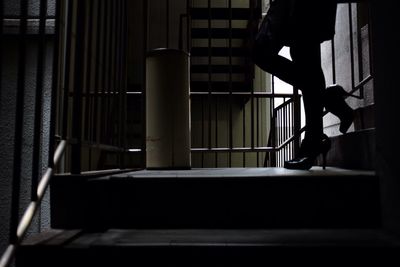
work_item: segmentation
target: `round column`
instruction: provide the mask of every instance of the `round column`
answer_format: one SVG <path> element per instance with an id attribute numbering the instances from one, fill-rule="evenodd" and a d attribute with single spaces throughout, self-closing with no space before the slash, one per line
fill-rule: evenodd
<path id="1" fill-rule="evenodd" d="M 188 169 L 191 167 L 190 151 L 190 109 L 189 86 L 189 55 L 185 52 L 179 50 L 169 49 L 157 49 L 148 53 L 146 60 L 146 164 L 148 169 Z"/>

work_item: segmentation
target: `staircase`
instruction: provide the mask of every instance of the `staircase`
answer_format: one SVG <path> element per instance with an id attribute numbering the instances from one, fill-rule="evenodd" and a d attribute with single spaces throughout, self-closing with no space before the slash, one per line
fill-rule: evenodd
<path id="1" fill-rule="evenodd" d="M 360 266 L 367 263 L 373 266 L 399 266 L 400 240 L 382 229 L 381 221 L 380 184 L 379 177 L 372 171 L 354 171 L 331 167 L 324 171 L 319 166 L 307 171 L 299 171 L 271 168 L 194 169 L 187 171 L 139 171 L 109 175 L 56 175 L 51 182 L 51 229 L 28 237 L 17 251 L 16 267 L 39 266 L 43 267 L 132 266 L 265 266 L 269 264 L 273 266 L 303 265 L 312 266 Z M 253 71 L 246 42 L 252 34 L 252 20 L 258 20 L 260 12 L 247 7 L 233 7 L 231 11 L 227 6 L 206 7 L 193 5 L 191 10 L 192 26 L 192 74 L 191 91 L 196 92 L 247 92 L 251 90 Z M 128 137 L 131 146 L 141 147 L 137 140 L 141 119 L 133 116 L 129 122 Z M 130 101 L 135 102 L 139 99 L 132 95 Z M 131 113 L 139 114 L 136 109 Z"/>
<path id="2" fill-rule="evenodd" d="M 139 171 L 99 177 L 89 176 L 55 176 L 51 185 L 51 230 L 28 238 L 19 250 L 17 257 L 17 267 L 34 266 L 258 266 L 279 261 L 283 264 L 290 263 L 320 264 L 319 256 L 326 257 L 325 262 L 341 264 L 346 256 L 346 263 L 358 264 L 389 259 L 400 253 L 400 241 L 381 230 L 379 195 L 379 178 L 371 171 L 351 171 L 329 167 L 325 171 L 316 166 L 311 171 L 294 171 L 277 168 L 195 169 L 188 171 Z"/>
<path id="3" fill-rule="evenodd" d="M 261 16 L 261 8 L 255 4 L 260 1 L 247 0 L 249 1 L 233 1 L 230 7 L 228 1 L 211 1 L 209 8 L 206 1 L 193 1 L 193 5 L 191 8 L 191 41 L 192 45 L 191 50 L 191 72 L 192 76 L 191 87 L 191 92 L 247 92 L 251 91 L 254 75 L 254 66 L 250 59 L 250 48 L 251 40 L 257 29 L 258 22 Z"/>

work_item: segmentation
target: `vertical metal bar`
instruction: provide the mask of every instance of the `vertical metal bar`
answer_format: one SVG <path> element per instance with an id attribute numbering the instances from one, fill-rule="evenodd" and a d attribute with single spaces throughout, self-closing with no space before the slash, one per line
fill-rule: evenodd
<path id="1" fill-rule="evenodd" d="M 212 147 L 212 114 L 211 106 L 212 102 L 212 43 L 211 34 L 212 26 L 211 21 L 212 13 L 211 4 L 211 0 L 208 0 L 208 148 L 211 149 Z"/>
<path id="2" fill-rule="evenodd" d="M 369 60 L 369 72 L 372 77 L 373 75 L 373 68 L 374 64 L 373 59 L 373 54 L 372 34 L 372 26 L 374 25 L 371 25 L 371 5 L 370 3 L 366 3 L 367 6 L 368 4 L 368 40 L 369 48 L 368 46 Z"/>
<path id="3" fill-rule="evenodd" d="M 291 106 L 291 111 L 290 109 L 291 115 L 290 114 L 291 119 L 291 130 L 290 135 L 292 138 L 295 134 L 295 115 L 294 117 L 295 111 L 294 112 L 295 104 L 295 103 L 294 100 Z M 291 142 L 291 158 L 295 157 L 294 145 L 296 144 L 294 139 L 294 141 Z"/>
<path id="4" fill-rule="evenodd" d="M 122 135 L 121 140 L 122 141 L 121 146 L 123 149 L 121 168 L 125 168 L 126 149 L 126 145 L 127 113 L 127 98 L 126 100 L 127 94 L 126 95 L 127 87 L 127 61 L 128 59 L 126 54 L 127 50 L 127 35 L 128 37 L 127 20 L 128 16 L 127 9 L 127 0 L 123 0 L 122 10 L 123 24 L 123 29 L 121 38 L 122 46 L 122 51 L 121 56 L 122 60 L 121 77 L 122 86 L 121 91 L 121 106 L 123 109 L 121 118 L 122 122 L 121 135 Z"/>
<path id="5" fill-rule="evenodd" d="M 15 123 L 14 144 L 13 176 L 12 185 L 12 197 L 11 204 L 12 202 L 10 222 L 10 243 L 14 244 L 18 241 L 17 233 L 17 229 L 19 221 L 20 192 L 21 178 L 22 155 L 23 129 L 24 98 L 25 91 L 26 59 L 26 39 L 27 27 L 28 5 L 28 0 L 21 0 L 20 3 L 20 18 L 19 16 L 20 23 L 18 43 L 19 58 L 18 59 L 18 79 L 17 84 L 16 107 Z"/>
<path id="6" fill-rule="evenodd" d="M 356 30 L 357 38 L 357 49 L 358 55 L 357 53 L 358 59 L 358 83 L 362 81 L 363 79 L 364 74 L 362 46 L 362 40 L 360 24 L 359 16 L 357 15 L 357 22 Z M 363 91 L 364 86 L 362 86 L 360 90 L 360 94 L 363 95 Z M 358 14 L 359 13 L 359 9 L 357 7 L 357 14 Z"/>
<path id="7" fill-rule="evenodd" d="M 170 21 L 170 11 L 169 9 L 170 5 L 170 1 L 168 0 L 166 0 L 166 48 L 169 48 L 169 43 L 170 31 L 169 27 Z"/>
<path id="8" fill-rule="evenodd" d="M 215 129 L 215 147 L 217 148 L 219 147 L 218 136 L 218 126 L 219 128 L 218 121 L 218 105 L 219 97 L 217 96 L 215 96 Z M 218 168 L 218 152 L 215 152 L 215 168 Z"/>
<path id="9" fill-rule="evenodd" d="M 41 136 L 42 112 L 43 100 L 42 102 L 43 95 L 44 77 L 46 40 L 45 33 L 47 10 L 47 0 L 40 0 L 39 27 L 38 55 L 37 63 L 36 82 L 35 103 L 33 137 L 32 166 L 31 198 L 32 202 L 37 200 L 37 188 L 39 177 L 40 167 L 40 158 Z"/>
<path id="10" fill-rule="evenodd" d="M 283 130 L 282 132 L 283 127 L 281 126 L 283 126 L 282 113 L 282 109 L 279 109 L 279 114 L 278 112 L 279 120 L 279 139 L 278 144 L 281 145 L 283 141 Z M 282 156 L 283 154 L 281 149 L 280 154 L 280 165 L 282 162 Z"/>
<path id="11" fill-rule="evenodd" d="M 355 80 L 354 65 L 355 67 L 354 58 L 354 46 L 353 33 L 353 29 L 352 20 L 353 22 L 352 15 L 352 3 L 349 3 L 348 5 L 349 19 L 349 35 L 350 43 L 351 69 L 351 75 L 352 89 L 355 88 Z"/>
<path id="12" fill-rule="evenodd" d="M 279 130 L 279 145 L 281 146 L 283 142 L 284 137 L 283 134 L 283 110 L 281 107 L 279 110 L 279 125 L 280 123 Z M 282 147 L 280 151 L 280 164 L 281 164 L 283 157 L 284 148 Z"/>
<path id="13" fill-rule="evenodd" d="M 260 98 L 257 98 L 256 107 L 257 112 L 256 113 L 257 119 L 257 123 L 256 128 L 257 126 L 256 133 L 257 131 L 256 136 L 257 147 L 260 147 Z M 257 167 L 261 166 L 260 165 L 259 163 L 260 159 L 260 154 L 258 151 L 256 154 L 257 163 Z"/>
<path id="14" fill-rule="evenodd" d="M 146 127 L 146 71 L 146 58 L 148 42 L 148 2 L 147 0 L 143 0 L 143 66 L 142 89 L 142 129 L 143 133 L 142 142 L 142 164 L 144 168 L 146 165 L 146 138 L 147 134 Z"/>
<path id="15" fill-rule="evenodd" d="M 63 109 L 62 113 L 63 117 L 62 130 L 62 139 L 66 140 L 69 134 L 68 130 L 69 108 L 69 97 L 71 78 L 71 64 L 72 40 L 73 8 L 73 0 L 67 0 L 67 27 L 66 40 L 65 63 L 65 79 L 63 97 Z"/>
<path id="16" fill-rule="evenodd" d="M 283 141 L 281 142 L 285 142 L 287 139 L 287 105 L 286 103 L 283 107 L 282 113 L 283 113 L 282 119 L 283 121 L 283 130 L 282 128 L 283 134 Z M 287 159 L 286 158 L 286 147 L 284 147 L 283 150 L 283 156 L 284 154 L 283 160 Z M 286 98 L 284 98 L 284 103 L 286 102 Z"/>
<path id="17" fill-rule="evenodd" d="M 116 101 L 115 103 L 116 97 L 116 71 L 117 67 L 116 54 L 116 45 L 118 21 L 118 1 L 114 0 L 112 7 L 113 12 L 112 13 L 113 18 L 112 19 L 111 31 L 112 35 L 111 34 L 110 61 L 111 68 L 110 69 L 109 90 L 108 94 L 110 97 L 108 98 L 109 102 L 110 109 L 108 115 L 108 123 L 109 121 L 108 131 L 110 135 L 109 138 L 111 145 L 115 145 L 114 124 L 115 122 L 114 117 L 115 119 Z"/>
<path id="18" fill-rule="evenodd" d="M 115 28 L 116 12 L 115 14 L 116 7 L 115 5 L 116 1 L 114 0 L 111 5 L 110 11 L 111 15 L 109 29 L 110 27 L 110 37 L 108 45 L 108 70 L 107 74 L 108 78 L 107 89 L 106 96 L 107 94 L 107 107 L 106 126 L 106 141 L 105 139 L 106 144 L 113 145 L 114 140 L 114 136 L 112 134 L 113 124 L 114 120 L 113 119 L 114 107 L 113 103 L 114 97 L 114 86 L 115 74 L 114 72 L 115 68 L 114 55 L 115 35 L 115 31 L 114 26 Z"/>
<path id="19" fill-rule="evenodd" d="M 242 130 L 242 136 L 243 134 L 242 142 L 242 146 L 245 147 L 246 147 L 246 109 L 245 105 L 244 105 L 242 113 L 242 123 L 243 121 Z M 242 162 L 244 168 L 246 165 L 246 154 L 244 151 L 242 157 L 243 163 Z"/>
<path id="20" fill-rule="evenodd" d="M 204 97 L 205 96 L 201 95 L 201 126 L 202 124 L 201 133 L 201 147 L 204 148 L 205 148 L 205 118 Z M 201 167 L 204 168 L 204 152 L 201 152 Z"/>
<path id="21" fill-rule="evenodd" d="M 254 121 L 255 117 L 254 110 L 254 86 L 252 86 L 251 91 L 251 148 L 254 149 L 255 142 L 254 133 L 254 126 L 255 122 Z M 250 8 L 251 10 L 250 14 L 250 18 L 251 24 L 253 23 L 254 19 L 254 14 L 255 4 L 254 0 L 250 0 Z M 253 35 L 253 31 L 251 28 L 251 32 L 250 34 L 252 39 L 251 39 L 252 41 L 254 37 Z"/>
<path id="22" fill-rule="evenodd" d="M 88 151 L 88 165 L 90 171 L 91 169 L 91 164 L 92 148 L 90 145 L 91 140 L 90 139 L 91 132 L 93 127 L 93 118 L 90 113 L 91 106 L 92 100 L 92 62 L 94 49 L 93 48 L 93 35 L 94 33 L 93 28 L 94 2 L 93 0 L 89 0 L 88 3 L 89 12 L 88 12 L 86 37 L 87 35 L 86 58 L 86 76 L 84 80 L 85 82 L 84 90 L 85 96 L 84 101 L 85 105 L 84 118 L 85 116 L 84 127 L 84 140 L 87 140 L 89 144 Z"/>
<path id="23" fill-rule="evenodd" d="M 288 108 L 288 116 L 289 120 L 288 129 L 288 134 L 289 138 L 293 137 L 293 108 L 294 102 L 291 102 Z M 289 159 L 293 157 L 292 150 L 292 146 L 293 142 L 290 142 L 288 148 L 289 155 Z"/>
<path id="24" fill-rule="evenodd" d="M 55 141 L 57 110 L 58 88 L 59 71 L 60 51 L 59 45 L 60 47 L 60 30 L 61 8 L 61 0 L 56 1 L 55 19 L 54 46 L 53 51 L 52 74 L 51 101 L 50 127 L 49 132 L 49 145 L 48 162 L 48 166 L 52 168 L 54 167 L 54 160 L 53 160 L 55 149 Z"/>
<path id="25" fill-rule="evenodd" d="M 73 143 L 71 149 L 71 174 L 80 174 L 82 166 L 81 158 L 82 158 L 81 152 L 82 146 L 82 99 L 84 75 L 84 58 L 85 48 L 84 44 L 85 38 L 85 28 L 86 2 L 82 1 L 77 1 L 76 34 L 75 50 L 74 73 L 74 81 L 73 100 L 72 123 L 72 135 Z"/>
<path id="26" fill-rule="evenodd" d="M 125 94 L 124 91 L 124 76 L 123 78 L 124 60 L 123 56 L 124 48 L 124 34 L 125 18 L 124 13 L 123 0 L 119 0 L 119 9 L 118 7 L 119 19 L 118 28 L 119 30 L 118 35 L 119 35 L 118 39 L 117 54 L 117 60 L 118 64 L 117 69 L 117 91 L 118 95 L 117 96 L 118 115 L 119 121 L 118 128 L 118 140 L 117 144 L 120 149 L 119 158 L 119 168 L 123 170 L 124 162 L 124 152 L 125 154 L 123 138 L 124 134 L 123 132 L 124 128 L 123 126 L 124 122 L 123 115 L 126 112 L 124 103 L 123 102 L 123 98 Z"/>
<path id="27" fill-rule="evenodd" d="M 331 41 L 332 60 L 332 83 L 335 84 L 336 84 L 336 61 L 335 46 L 335 42 L 334 37 Z"/>
<path id="28" fill-rule="evenodd" d="M 233 71 L 232 60 L 232 35 L 233 37 L 232 30 L 232 20 L 233 16 L 232 11 L 232 0 L 228 0 L 229 16 L 229 148 L 232 149 L 233 147 L 233 84 L 232 77 L 233 79 L 232 73 L 233 75 L 232 69 Z M 233 153 L 229 152 L 229 167 L 232 167 L 232 154 Z"/>
<path id="29" fill-rule="evenodd" d="M 110 113 L 110 108 L 111 74 L 111 51 L 112 37 L 113 7 L 113 1 L 109 1 L 107 12 L 107 25 L 106 23 L 107 30 L 107 34 L 105 48 L 105 70 L 104 77 L 105 75 L 104 91 L 104 96 L 103 94 L 104 102 L 104 110 L 105 114 L 101 117 L 104 124 L 103 133 L 103 138 L 102 143 L 106 144 L 110 144 L 108 135 L 109 131 Z"/>
<path id="30" fill-rule="evenodd" d="M 0 43 L 0 99 L 1 101 L 2 89 L 2 78 L 3 52 L 3 41 L 2 41 Z M 1 41 L 3 38 L 3 29 L 4 11 L 4 1 L 0 1 L 0 37 Z"/>
<path id="31" fill-rule="evenodd" d="M 298 137 L 294 139 L 294 155 L 298 155 L 300 147 L 301 138 L 300 134 L 301 126 L 301 98 L 299 94 L 299 92 L 297 88 L 293 87 L 293 92 L 294 102 L 293 106 L 294 112 L 293 120 L 294 124 L 294 135 L 298 136 Z"/>
<path id="32" fill-rule="evenodd" d="M 122 125 L 122 110 L 123 108 L 121 99 L 122 93 L 122 78 L 121 74 L 122 62 L 121 56 L 122 52 L 122 32 L 123 22 L 122 1 L 118 0 L 117 3 L 118 17 L 117 30 L 116 60 L 117 64 L 116 71 L 116 93 L 117 91 L 116 99 L 118 123 L 117 128 L 117 146 L 121 149 L 122 147 L 122 131 L 121 133 Z M 123 152 L 124 151 L 120 150 L 118 154 L 118 165 L 121 170 L 122 168 L 122 162 Z"/>
<path id="33" fill-rule="evenodd" d="M 104 16 L 105 12 L 105 1 L 97 1 L 97 9 L 96 34 L 96 39 L 95 44 L 96 42 L 95 61 L 95 68 L 94 97 L 93 95 L 94 100 L 93 113 L 92 118 L 93 116 L 92 135 L 92 140 L 97 143 L 100 141 L 98 136 L 99 130 L 99 117 L 98 113 L 99 109 L 99 103 L 102 98 L 101 94 L 99 97 L 99 92 L 101 81 L 100 83 L 102 66 L 104 64 L 104 60 L 101 56 L 101 52 L 103 48 L 104 43 L 102 42 L 104 34 L 105 22 Z"/>
<path id="34" fill-rule="evenodd" d="M 110 36 L 110 23 L 111 17 L 110 12 L 111 10 L 110 5 L 111 5 L 110 1 L 105 1 L 104 19 L 103 17 L 104 23 L 102 49 L 102 65 L 101 86 L 102 90 L 101 91 L 101 95 L 100 122 L 100 143 L 104 143 L 106 139 L 106 129 L 107 125 L 105 119 L 107 115 L 107 88 L 108 66 L 109 64 L 108 57 Z"/>
<path id="35" fill-rule="evenodd" d="M 190 48 L 191 30 L 191 5 L 190 0 L 187 0 L 186 3 L 186 11 L 187 17 L 186 15 L 187 21 L 187 41 L 187 52 L 190 53 Z"/>
<path id="36" fill-rule="evenodd" d="M 272 135 L 270 139 L 271 141 L 271 145 L 274 149 L 274 150 L 271 154 L 271 163 L 272 167 L 276 167 L 276 156 L 277 152 L 276 149 L 275 151 L 277 142 L 276 143 L 277 133 L 276 135 L 277 127 L 277 121 L 275 109 L 275 91 L 274 76 L 271 75 L 271 90 L 272 96 L 270 100 L 270 113 L 272 117 L 271 121 L 271 125 L 270 134 Z"/>

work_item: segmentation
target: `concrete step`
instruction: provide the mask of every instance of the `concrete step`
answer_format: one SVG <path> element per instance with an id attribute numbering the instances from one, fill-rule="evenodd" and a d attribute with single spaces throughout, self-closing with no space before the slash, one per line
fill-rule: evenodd
<path id="1" fill-rule="evenodd" d="M 207 47 L 192 47 L 191 50 L 191 56 L 194 57 L 206 57 L 210 55 L 210 56 L 215 57 L 226 57 L 230 56 L 237 57 L 246 57 L 250 56 L 250 53 L 248 49 L 243 47 L 232 47 L 231 49 L 228 47 L 211 47 L 211 50 Z"/>
<path id="2" fill-rule="evenodd" d="M 210 67 L 210 72 L 213 73 L 230 73 L 231 70 L 232 72 L 233 73 L 248 73 L 253 70 L 248 66 L 244 65 L 231 65 L 233 66 L 227 65 L 211 65 L 209 68 L 209 65 L 192 65 L 191 68 L 191 72 L 194 73 L 208 73 Z"/>
<path id="3" fill-rule="evenodd" d="M 360 130 L 352 132 L 342 135 L 335 136 L 330 138 L 332 142 L 332 147 L 327 156 L 327 164 L 330 166 L 334 166 L 340 168 L 355 168 L 361 170 L 374 170 L 375 168 L 376 152 L 375 143 L 375 129 L 371 128 L 371 129 Z"/>
<path id="4" fill-rule="evenodd" d="M 228 8 L 210 8 L 212 9 L 204 8 L 192 8 L 191 13 L 192 20 L 193 19 L 206 20 L 210 18 L 210 19 L 215 20 L 228 20 L 231 18 L 234 20 L 247 20 L 251 18 L 251 10 L 248 8 L 232 8 L 232 11 Z M 259 10 L 255 10 L 253 15 L 255 19 L 261 12 Z"/>
<path id="5" fill-rule="evenodd" d="M 110 229 L 104 232 L 87 233 L 78 231 L 52 230 L 29 238 L 18 251 L 16 265 L 18 267 L 39 266 L 43 267 L 88 266 L 189 266 L 265 266 L 269 264 L 273 266 L 290 266 L 288 264 L 320 266 L 361 266 L 367 263 L 371 266 L 398 266 L 399 260 L 398 256 L 400 245 L 399 240 L 382 230 L 368 229 L 336 230 L 329 229 L 321 230 L 273 230 L 259 229 L 255 230 L 241 229 L 226 230 L 212 229 L 192 229 L 130 230 Z"/>
<path id="6" fill-rule="evenodd" d="M 169 228 L 249 229 L 268 228 L 272 229 L 283 228 L 289 229 L 310 228 L 380 228 L 379 189 L 379 180 L 373 172 L 351 171 L 332 168 L 326 170 L 316 167 L 308 171 L 294 171 L 277 168 L 197 169 L 185 171 L 141 171 L 91 179 L 77 176 L 56 176 L 51 186 L 51 220 L 53 228 L 71 229 L 80 228 L 93 230 L 100 229 L 119 228 L 123 229 L 142 228 L 162 229 Z"/>
<path id="7" fill-rule="evenodd" d="M 232 92 L 250 92 L 253 85 L 249 82 L 238 82 L 234 81 L 231 83 L 228 81 L 213 81 L 209 84 L 211 84 L 211 91 L 214 92 L 229 92 L 232 87 Z M 194 92 L 208 92 L 209 81 L 192 81 L 191 84 L 191 91 Z"/>
<path id="8" fill-rule="evenodd" d="M 231 30 L 228 28 L 213 28 L 209 30 L 208 28 L 192 28 L 191 31 L 191 37 L 194 39 L 208 39 L 209 37 L 215 39 L 229 39 L 231 35 L 233 39 L 243 39 L 248 38 L 250 37 L 250 33 L 247 29 L 239 28 L 234 28 Z"/>

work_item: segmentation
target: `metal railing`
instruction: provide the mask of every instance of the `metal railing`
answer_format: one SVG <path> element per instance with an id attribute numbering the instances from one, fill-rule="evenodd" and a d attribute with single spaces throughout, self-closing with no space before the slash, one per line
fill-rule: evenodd
<path id="1" fill-rule="evenodd" d="M 294 94 L 283 97 L 283 104 L 277 105 L 279 98 L 284 96 L 275 93 L 273 76 L 269 90 L 264 88 L 259 92 L 255 91 L 253 86 L 248 92 L 233 92 L 232 55 L 232 35 L 228 38 L 228 46 L 230 50 L 228 57 L 228 63 L 230 67 L 228 92 L 216 92 L 212 87 L 213 75 L 211 66 L 214 60 L 211 50 L 212 43 L 211 30 L 213 24 L 212 13 L 212 2 L 208 1 L 209 16 L 207 22 L 209 30 L 208 41 L 209 52 L 206 60 L 209 67 L 208 76 L 208 89 L 201 92 L 191 92 L 192 105 L 192 112 L 200 113 L 196 118 L 192 118 L 192 135 L 198 136 L 193 139 L 192 157 L 196 167 L 268 166 L 281 167 L 285 161 L 296 155 L 300 145 L 301 135 L 306 128 L 301 128 L 301 97 L 294 88 Z M 355 40 L 353 26 L 359 23 L 352 11 L 356 2 L 364 2 L 358 5 L 368 5 L 367 1 L 337 1 L 348 6 L 348 19 L 350 62 L 352 88 L 348 91 L 351 93 L 360 92 L 358 98 L 363 100 L 363 87 L 373 79 L 372 68 L 372 63 L 369 64 L 369 70 L 367 75 L 364 74 L 362 63 L 360 34 L 357 28 L 357 40 Z M 336 83 L 337 66 L 335 51 L 335 41 L 332 39 L 332 82 Z M 232 1 L 226 1 L 230 16 L 228 20 L 228 29 L 232 33 Z M 247 103 L 242 105 L 242 117 L 233 119 L 237 102 Z M 269 106 L 270 115 L 262 122 L 258 119 L 264 112 L 260 105 Z M 232 158 L 237 157 L 237 154 L 242 154 L 240 162 L 232 163 Z M 259 128 L 267 128 L 271 130 L 267 133 L 261 133 Z M 260 134 L 265 134 L 269 139 L 261 141 Z M 246 160 L 246 155 L 249 159 L 253 154 L 253 163 Z M 242 140 L 241 144 L 235 136 L 239 135 Z M 249 8 L 253 5 L 254 1 L 249 1 Z M 358 78 L 356 78 L 356 68 L 358 72 Z M 357 42 L 357 50 L 354 43 Z M 265 157 L 265 161 L 259 158 Z M 369 55 L 369 60 L 373 58 Z M 261 99 L 268 100 L 262 102 Z M 241 124 L 240 128 L 236 124 Z"/>
<path id="2" fill-rule="evenodd" d="M 127 42 L 127 0 L 100 1 L 61 0 L 55 1 L 56 7 L 55 14 L 49 14 L 47 0 L 40 0 L 39 15 L 33 16 L 28 13 L 28 0 L 21 0 L 19 15 L 5 15 L 4 1 L 0 1 L 0 63 L 4 58 L 4 40 L 11 39 L 17 42 L 18 58 L 16 62 L 17 70 L 13 157 L 12 200 L 10 230 L 10 244 L 0 261 L 0 267 L 8 266 L 25 235 L 40 205 L 54 172 L 69 172 L 79 175 L 87 171 L 113 168 L 124 169 L 127 165 L 125 161 L 128 153 L 145 153 L 144 130 L 142 148 L 126 148 Z M 214 167 L 227 166 L 280 166 L 295 154 L 300 141 L 300 94 L 276 94 L 273 81 L 269 90 L 256 91 L 253 86 L 247 91 L 234 91 L 233 56 L 233 22 L 232 1 L 229 0 L 228 38 L 229 90 L 221 93 L 212 89 L 212 41 L 211 34 L 212 22 L 211 1 L 208 1 L 209 16 L 207 20 L 209 53 L 207 57 L 208 69 L 208 86 L 205 91 L 191 92 L 192 107 L 197 106 L 197 125 L 191 124 L 198 137 L 192 149 L 193 156 L 198 156 L 198 166 L 205 167 L 211 162 Z M 31 203 L 19 219 L 22 164 L 22 155 L 24 147 L 24 104 L 34 100 L 26 99 L 26 79 L 29 38 L 37 40 L 37 50 L 33 123 L 31 181 Z M 359 35 L 357 39 L 358 49 L 355 55 L 352 4 L 348 4 L 350 55 L 352 93 L 360 91 L 359 99 L 363 97 L 363 87 L 373 79 L 371 62 L 368 73 L 362 69 Z M 53 42 L 50 98 L 45 98 L 47 42 L 50 38 Z M 45 131 L 49 133 L 47 168 L 42 174 L 38 163 L 42 148 L 41 140 Z M 144 55 L 147 51 L 148 21 L 147 1 L 144 1 L 143 35 Z M 186 17 L 187 21 L 187 46 L 190 47 L 190 14 L 191 2 L 188 0 Z M 332 81 L 336 82 L 335 42 L 332 40 Z M 44 101 L 50 105 L 49 124 L 45 128 L 43 114 Z M 166 44 L 168 48 L 170 38 L 169 11 L 167 7 Z M 249 7 L 253 13 L 259 3 L 254 0 L 250 0 Z M 3 64 L 0 64 L 0 86 L 4 85 L 3 74 Z M 116 158 L 113 163 L 107 164 L 107 152 Z M 179 43 L 183 43 L 183 30 L 181 30 Z M 145 91 L 138 93 L 144 102 Z M 252 13 L 249 20 L 254 20 L 256 15 Z M 54 30 L 49 29 L 49 25 L 54 25 Z M 283 102 L 277 106 L 278 98 Z M 168 8 L 171 1 L 166 1 Z M 356 79 L 356 68 L 359 75 Z"/>
<path id="3" fill-rule="evenodd" d="M 14 116 L 9 118 L 14 128 L 11 211 L 10 220 L 10 243 L 0 260 L 0 266 L 5 267 L 10 265 L 17 250 L 28 231 L 40 206 L 54 173 L 67 172 L 78 175 L 90 171 L 113 169 L 118 172 L 126 168 L 125 159 L 129 151 L 125 146 L 126 117 L 127 43 L 127 0 L 90 0 L 86 1 L 74 0 L 37 0 L 41 7 L 37 15 L 31 15 L 29 0 L 21 0 L 18 14 L 5 14 L 6 6 L 9 2 L 0 1 L 0 92 L 3 92 L 3 85 L 16 84 Z M 17 60 L 6 63 L 17 68 L 16 81 L 8 81 L 3 79 L 4 46 L 8 41 L 17 42 Z M 32 148 L 27 147 L 23 134 L 27 116 L 26 105 L 34 105 L 32 120 L 33 129 Z M 20 212 L 22 187 L 21 182 L 22 178 L 30 180 L 31 201 L 20 218 Z M 115 154 L 117 158 L 112 164 L 107 165 L 107 160 L 102 158 L 106 152 Z M 43 171 L 39 161 L 43 155 L 48 155 L 47 168 Z M 27 72 L 35 74 L 35 83 L 27 82 Z M 37 48 L 37 55 L 32 66 L 32 56 L 27 52 Z M 30 163 L 31 177 L 22 177 Z M 27 90 L 35 92 L 32 99 L 26 97 Z M 23 154 L 32 153 L 31 161 L 25 159 Z M 54 14 L 50 11 L 49 4 L 55 4 Z M 52 56 L 51 66 L 46 58 Z M 48 144 L 41 141 L 48 136 Z"/>
<path id="4" fill-rule="evenodd" d="M 63 1 L 65 10 L 65 24 L 62 41 L 64 46 L 62 87 L 63 93 L 61 99 L 63 111 L 58 114 L 68 114 L 60 118 L 59 131 L 62 139 L 67 139 L 71 145 L 66 150 L 67 155 L 63 171 L 78 174 L 85 171 L 114 168 L 124 168 L 126 157 L 129 152 L 126 148 L 126 115 L 127 59 L 126 55 L 127 35 L 127 13 L 125 0 L 111 1 L 90 0 L 86 1 L 70 1 Z M 116 159 L 107 163 L 109 155 Z"/>
<path id="5" fill-rule="evenodd" d="M 233 25 L 238 23 L 233 16 L 234 4 L 231 0 L 226 2 L 228 11 L 227 26 L 229 33 L 227 44 L 229 51 L 226 61 L 229 66 L 228 81 L 228 89 L 223 92 L 216 91 L 213 87 L 213 73 L 212 66 L 215 59 L 212 54 L 213 7 L 211 1 L 206 1 L 209 15 L 207 20 L 208 30 L 208 55 L 205 59 L 208 66 L 207 88 L 203 91 L 191 91 L 192 111 L 192 158 L 196 167 L 213 167 L 280 166 L 284 164 L 282 160 L 275 160 L 281 158 L 281 154 L 294 154 L 295 147 L 292 142 L 289 150 L 286 146 L 289 140 L 293 140 L 293 134 L 299 132 L 300 124 L 291 117 L 287 118 L 282 115 L 284 111 L 286 115 L 295 116 L 300 110 L 299 97 L 291 94 L 276 94 L 272 85 L 255 91 L 253 84 L 254 74 L 254 66 L 249 57 L 246 63 L 248 68 L 253 70 L 247 78 L 251 80 L 247 89 L 239 91 L 234 89 L 235 75 L 233 71 L 234 63 L 233 49 L 237 47 L 233 46 Z M 248 5 L 250 13 L 247 23 L 248 40 L 246 45 L 250 46 L 254 40 L 256 29 L 260 15 L 255 13 L 261 10 L 261 1 L 249 0 Z M 282 99 L 285 103 L 278 107 L 274 107 L 276 99 Z M 192 7 L 195 7 L 196 1 L 192 1 Z"/>

